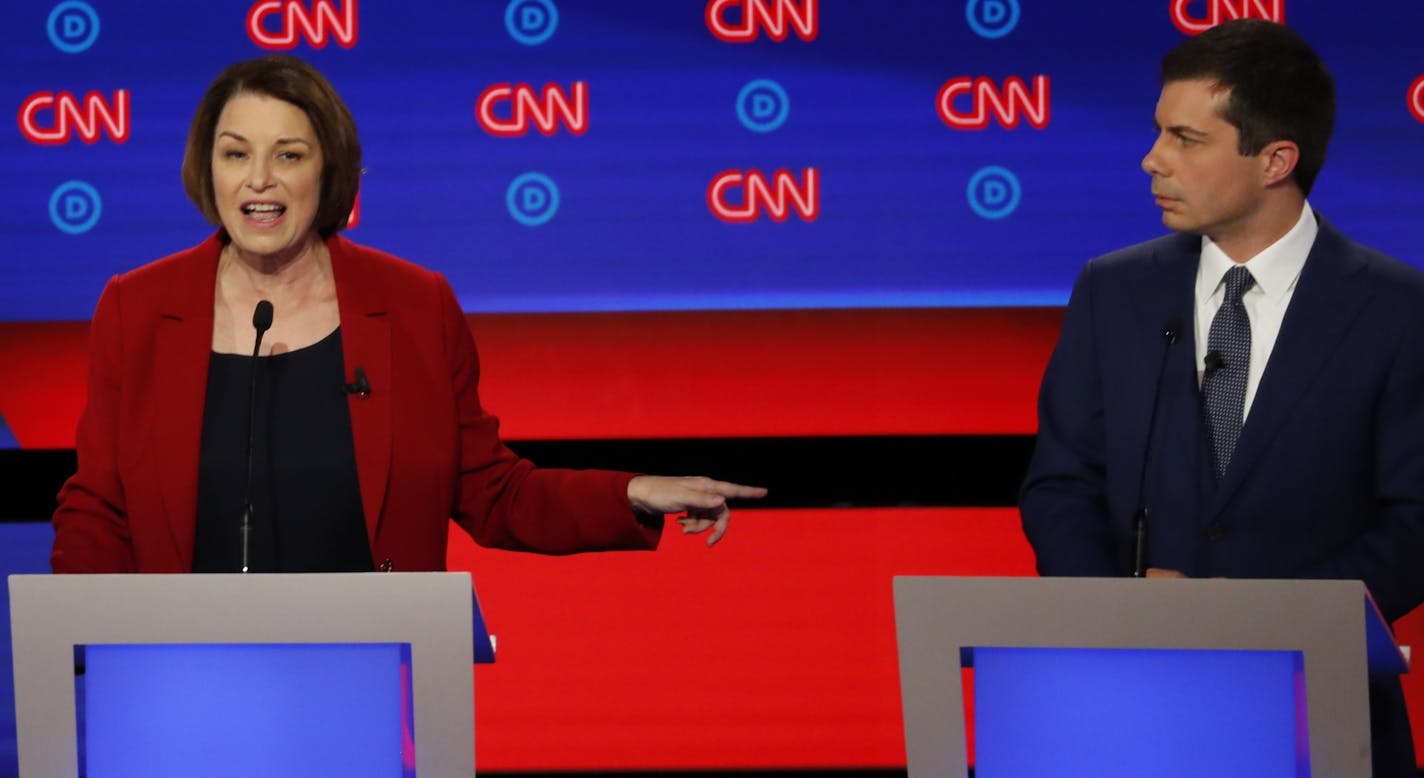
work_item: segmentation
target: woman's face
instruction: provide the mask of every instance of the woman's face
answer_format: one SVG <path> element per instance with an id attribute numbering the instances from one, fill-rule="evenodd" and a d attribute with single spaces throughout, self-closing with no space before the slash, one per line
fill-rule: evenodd
<path id="1" fill-rule="evenodd" d="M 217 121 L 211 165 L 215 200 L 221 222 L 239 253 L 280 260 L 293 258 L 309 245 L 320 200 L 323 163 L 322 150 L 308 118 L 300 108 L 276 98 L 261 94 L 239 93 L 227 101 Z"/>

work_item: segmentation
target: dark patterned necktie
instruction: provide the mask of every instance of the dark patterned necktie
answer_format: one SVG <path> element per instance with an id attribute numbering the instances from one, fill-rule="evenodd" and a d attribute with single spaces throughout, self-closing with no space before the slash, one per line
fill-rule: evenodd
<path id="1" fill-rule="evenodd" d="M 1210 326 L 1202 392 L 1207 418 L 1216 476 L 1220 478 L 1228 467 L 1242 428 L 1251 339 L 1249 318 L 1242 302 L 1243 294 L 1254 285 L 1254 279 L 1246 267 L 1239 265 L 1230 269 L 1225 276 L 1226 289 L 1223 301 Z"/>

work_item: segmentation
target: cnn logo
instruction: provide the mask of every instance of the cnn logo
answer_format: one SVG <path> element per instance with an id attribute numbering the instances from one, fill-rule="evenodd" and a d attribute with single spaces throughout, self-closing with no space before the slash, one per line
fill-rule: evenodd
<path id="1" fill-rule="evenodd" d="M 1016 129 L 1024 119 L 1034 129 L 1043 129 L 1050 122 L 1050 78 L 1044 74 L 1032 77 L 1032 88 L 1019 77 L 1008 77 L 1001 88 L 987 77 L 972 78 L 967 76 L 952 78 L 943 85 L 938 93 L 937 106 L 940 118 L 950 128 L 962 130 L 979 130 L 988 127 L 991 115 L 1005 128 Z"/>
<path id="2" fill-rule="evenodd" d="M 749 223 L 766 214 L 775 222 L 785 222 L 793 209 L 803 221 L 814 221 L 819 215 L 819 174 L 816 168 L 806 168 L 799 182 L 790 171 L 782 169 L 775 170 L 770 179 L 759 170 L 730 170 L 722 172 L 713 179 L 707 190 L 707 201 L 710 211 L 720 220 L 731 223 Z M 732 197 L 739 190 L 740 198 Z"/>
<path id="3" fill-rule="evenodd" d="M 125 143 L 130 135 L 130 92 L 119 88 L 108 101 L 97 91 L 88 91 L 82 99 L 67 91 L 34 93 L 22 103 L 18 116 L 19 129 L 26 139 L 37 145 L 57 145 L 69 142 L 76 134 L 86 144 L 95 144 L 103 133 L 116 143 Z"/>
<path id="4" fill-rule="evenodd" d="M 561 126 L 574 135 L 583 135 L 588 129 L 588 84 L 577 80 L 567 92 L 555 84 L 546 84 L 540 91 L 527 84 L 498 83 L 487 88 L 477 98 L 475 113 L 482 128 L 490 134 L 499 137 L 514 137 L 526 135 L 532 128 L 547 136 L 553 135 Z"/>
<path id="5" fill-rule="evenodd" d="M 1183 33 L 1190 36 L 1203 32 L 1226 21 L 1245 18 L 1263 19 L 1284 24 L 1285 16 L 1285 0 L 1204 0 L 1205 16 L 1195 16 L 1189 8 L 1194 0 L 1172 0 L 1171 17 L 1175 26 Z"/>
<path id="6" fill-rule="evenodd" d="M 792 30 L 804 41 L 814 41 L 818 35 L 819 27 L 818 0 L 709 0 L 705 10 L 706 25 L 713 35 L 724 42 L 739 43 L 752 42 L 763 31 L 772 39 L 778 42 L 785 41 Z"/>
<path id="7" fill-rule="evenodd" d="M 249 37 L 256 45 L 269 50 L 289 50 L 297 47 L 299 35 L 313 48 L 324 48 L 332 37 L 343 48 L 351 48 L 357 43 L 358 33 L 357 0 L 347 0 L 339 6 L 335 0 L 315 0 L 310 9 L 297 0 L 262 0 L 251 7 L 247 16 L 247 29 Z M 268 23 L 272 17 L 278 17 L 275 32 Z"/>

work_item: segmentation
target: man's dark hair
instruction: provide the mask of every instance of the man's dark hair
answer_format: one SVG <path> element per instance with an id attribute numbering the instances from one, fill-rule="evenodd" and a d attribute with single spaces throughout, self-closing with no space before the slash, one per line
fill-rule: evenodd
<path id="1" fill-rule="evenodd" d="M 1253 156 L 1273 140 L 1291 140 L 1299 146 L 1300 158 L 1292 176 L 1303 194 L 1308 195 L 1325 161 L 1328 143 L 1333 129 L 1335 109 L 1334 81 L 1321 59 L 1299 35 L 1284 25 L 1262 20 L 1246 19 L 1225 22 L 1179 44 L 1164 57 L 1161 64 L 1161 83 L 1202 79 L 1212 81 L 1230 94 L 1221 116 L 1239 131 L 1239 153 Z"/>

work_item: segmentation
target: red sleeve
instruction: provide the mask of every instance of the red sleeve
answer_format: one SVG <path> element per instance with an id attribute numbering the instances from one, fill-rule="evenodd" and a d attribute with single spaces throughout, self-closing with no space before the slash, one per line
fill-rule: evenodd
<path id="1" fill-rule="evenodd" d="M 109 280 L 100 298 L 90 328 L 88 396 L 77 430 L 78 471 L 61 488 L 53 521 L 56 537 L 50 562 L 55 573 L 84 573 L 135 572 L 123 486 L 118 467 L 118 427 L 122 390 L 121 371 L 123 341 L 119 278 Z"/>
<path id="2" fill-rule="evenodd" d="M 479 544 L 490 547 L 554 554 L 604 550 L 657 548 L 661 529 L 640 524 L 628 501 L 627 486 L 634 474 L 614 471 L 541 468 L 511 452 L 498 437 L 498 420 L 482 408 L 478 397 L 479 361 L 475 343 L 455 295 L 443 277 L 437 276 L 444 323 L 445 346 L 455 390 L 459 431 L 459 465 L 452 516 Z"/>

